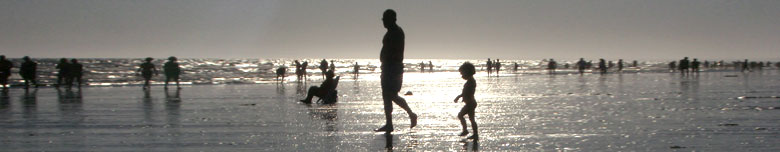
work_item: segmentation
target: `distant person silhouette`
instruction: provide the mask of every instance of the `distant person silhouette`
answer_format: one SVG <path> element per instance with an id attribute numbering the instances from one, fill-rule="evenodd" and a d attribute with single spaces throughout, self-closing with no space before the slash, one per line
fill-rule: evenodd
<path id="1" fill-rule="evenodd" d="M 600 74 L 603 75 L 607 73 L 607 67 L 604 59 L 599 59 L 598 68 L 600 70 Z"/>
<path id="2" fill-rule="evenodd" d="M 513 71 L 516 72 L 518 71 L 519 65 L 517 62 L 514 62 L 514 66 Z"/>
<path id="3" fill-rule="evenodd" d="M 622 59 L 619 59 L 617 64 L 618 68 L 617 72 L 618 70 L 618 72 L 622 72 L 622 71 L 624 67 L 624 63 Z"/>
<path id="4" fill-rule="evenodd" d="M 689 69 L 690 63 L 688 59 L 688 57 L 684 57 L 683 59 L 679 61 L 679 63 L 678 67 L 680 71 L 683 76 L 689 73 Z"/>
<path id="5" fill-rule="evenodd" d="M 157 75 L 159 73 L 158 72 L 155 67 L 155 65 L 150 61 L 153 61 L 153 58 L 149 57 L 148 56 L 145 60 L 145 62 L 141 64 L 139 69 L 136 71 L 139 72 L 144 79 L 144 83 L 143 90 L 147 90 L 150 89 L 150 81 L 153 75 Z"/>
<path id="6" fill-rule="evenodd" d="M 8 84 L 8 78 L 10 77 L 11 73 L 11 69 L 13 68 L 13 64 L 11 61 L 7 60 L 5 56 L 4 55 L 0 55 L 0 85 L 4 86 L 3 87 L 3 89 L 7 89 L 9 87 Z"/>
<path id="7" fill-rule="evenodd" d="M 359 76 L 359 72 L 360 66 L 358 63 L 359 62 L 355 62 L 353 70 L 354 77 L 357 78 Z"/>
<path id="8" fill-rule="evenodd" d="M 382 42 L 383 45 L 380 53 L 381 69 L 381 80 L 382 94 L 384 102 L 384 110 L 386 121 L 385 125 L 375 130 L 376 131 L 389 133 L 393 131 L 392 115 L 393 109 L 392 103 L 394 102 L 408 113 L 411 123 L 410 128 L 416 127 L 417 121 L 417 116 L 409 107 L 405 99 L 399 96 L 398 93 L 401 89 L 403 80 L 404 65 L 403 63 L 405 34 L 401 28 L 396 23 L 396 12 L 391 9 L 387 9 L 383 14 L 382 22 L 387 31 Z"/>
<path id="9" fill-rule="evenodd" d="M 551 74 L 555 74 L 555 71 L 557 67 L 557 63 L 553 60 L 555 59 L 550 59 L 548 62 L 548 73 Z"/>
<path id="10" fill-rule="evenodd" d="M 673 61 L 669 63 L 669 68 L 671 72 L 675 72 L 677 68 L 676 61 Z"/>
<path id="11" fill-rule="evenodd" d="M 302 80 L 303 74 L 301 68 L 302 67 L 301 63 L 297 60 L 294 61 L 295 65 L 295 71 L 296 77 L 298 81 Z"/>
<path id="12" fill-rule="evenodd" d="M 335 60 L 331 60 L 330 65 L 330 67 L 329 67 L 331 71 L 335 71 L 334 72 L 336 71 L 336 67 L 334 63 L 335 63 Z"/>
<path id="13" fill-rule="evenodd" d="M 494 63 L 495 73 L 496 71 L 496 76 L 499 76 L 500 69 L 501 67 L 501 63 L 499 59 L 496 59 Z"/>
<path id="14" fill-rule="evenodd" d="M 328 69 L 328 62 L 324 59 L 322 59 L 320 63 L 319 69 L 321 70 L 322 77 L 324 80 L 325 76 L 325 75 Z"/>
<path id="15" fill-rule="evenodd" d="M 81 88 L 83 71 L 83 65 L 79 63 L 77 59 L 71 59 L 71 63 L 68 65 L 71 66 L 67 69 L 69 70 L 66 82 L 67 82 L 68 86 L 68 88 L 71 88 L 73 85 L 74 79 L 77 84 L 76 84 L 78 88 Z"/>
<path id="16" fill-rule="evenodd" d="M 38 86 L 38 84 L 36 80 L 37 75 L 37 63 L 31 60 L 30 57 L 27 56 L 23 57 L 24 62 L 21 65 L 19 73 L 20 75 L 24 80 L 25 89 L 28 89 L 31 83 L 36 89 Z"/>
<path id="17" fill-rule="evenodd" d="M 419 64 L 421 74 L 422 73 L 426 72 L 425 71 L 426 66 L 425 65 L 424 61 L 421 61 Z"/>
<path id="18" fill-rule="evenodd" d="M 587 67 L 587 63 L 585 62 L 583 58 L 579 58 L 581 59 L 576 63 L 576 65 L 578 69 L 578 73 L 579 71 L 580 75 L 584 75 L 584 71 Z"/>
<path id="19" fill-rule="evenodd" d="M 71 67 L 66 58 L 61 58 L 59 63 L 56 65 L 56 69 L 58 69 L 57 79 L 57 83 L 55 86 L 55 87 L 59 87 L 67 83 L 67 77 L 69 76 L 70 68 Z"/>
<path id="20" fill-rule="evenodd" d="M 177 58 L 173 56 L 171 56 L 166 63 L 164 63 L 163 67 L 164 73 L 166 77 L 164 89 L 168 89 L 168 85 L 171 80 L 175 81 L 177 89 L 181 89 L 179 78 L 180 80 L 181 69 L 178 62 L 177 63 Z"/>
<path id="21" fill-rule="evenodd" d="M 741 72 L 745 72 L 746 71 L 750 72 L 752 70 L 749 68 L 749 64 L 748 59 L 745 59 L 743 63 L 742 61 L 742 68 Z"/>
<path id="22" fill-rule="evenodd" d="M 460 121 L 462 127 L 462 131 L 458 136 L 464 136 L 469 133 L 464 117 L 467 113 L 469 115 L 469 119 L 473 130 L 473 135 L 466 139 L 478 139 L 478 126 L 475 120 L 475 108 L 477 107 L 477 103 L 474 96 L 476 88 L 476 82 L 473 76 L 475 73 L 475 67 L 471 63 L 467 62 L 460 66 L 459 71 L 463 78 L 466 82 L 462 90 L 462 93 L 455 98 L 454 102 L 457 103 L 462 96 L 465 105 L 460 111 L 457 116 Z"/>
<path id="23" fill-rule="evenodd" d="M 697 74 L 699 73 L 700 63 L 695 57 L 691 63 L 691 73 L 695 73 Z"/>
<path id="24" fill-rule="evenodd" d="M 638 61 L 637 60 L 633 60 L 632 63 L 632 67 L 638 67 Z"/>
<path id="25" fill-rule="evenodd" d="M 301 66 L 302 76 L 304 80 L 308 78 L 307 69 L 308 65 L 308 61 L 304 61 Z"/>
<path id="26" fill-rule="evenodd" d="M 276 76 L 277 80 L 284 81 L 284 79 L 286 76 L 287 67 L 283 65 L 281 65 L 281 66 L 277 68 L 276 72 Z"/>
<path id="27" fill-rule="evenodd" d="M 488 74 L 489 77 L 491 73 L 492 74 L 493 63 L 489 57 L 487 60 L 487 61 L 486 65 Z"/>
<path id="28" fill-rule="evenodd" d="M 334 78 L 335 74 L 332 70 L 330 70 L 326 72 L 326 78 L 319 87 L 317 86 L 313 86 L 308 90 L 306 99 L 300 100 L 300 101 L 304 103 L 308 104 L 312 103 L 312 98 L 315 96 L 319 98 L 325 98 L 328 94 L 329 93 L 336 89 L 335 86 Z"/>
<path id="29" fill-rule="evenodd" d="M 432 61 L 429 61 L 428 65 L 429 67 L 429 72 L 433 72 L 433 67 L 434 67 L 432 63 Z"/>

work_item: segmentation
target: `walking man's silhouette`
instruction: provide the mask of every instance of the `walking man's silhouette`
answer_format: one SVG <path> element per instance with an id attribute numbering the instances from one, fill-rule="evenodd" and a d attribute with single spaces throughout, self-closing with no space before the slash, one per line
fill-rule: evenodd
<path id="1" fill-rule="evenodd" d="M 73 86 L 73 82 L 74 82 L 78 83 L 76 84 L 79 89 L 81 88 L 83 71 L 83 65 L 79 63 L 77 59 L 71 59 L 71 63 L 68 65 L 71 66 L 67 69 L 69 70 L 66 82 L 68 86 L 66 87 L 70 88 Z"/>
<path id="2" fill-rule="evenodd" d="M 19 72 L 20 76 L 24 79 L 25 90 L 29 88 L 30 82 L 35 88 L 39 87 L 36 81 L 37 74 L 36 76 L 37 67 L 37 63 L 33 62 L 28 56 L 24 56 L 26 57 L 23 57 L 24 62 L 22 64 Z"/>
<path id="3" fill-rule="evenodd" d="M 382 127 L 375 130 L 376 131 L 389 133 L 393 131 L 392 116 L 393 107 L 392 103 L 395 103 L 406 111 L 410 117 L 411 123 L 410 128 L 415 127 L 417 122 L 417 116 L 409 107 L 404 99 L 398 95 L 402 85 L 404 65 L 403 66 L 404 44 L 404 40 L 405 38 L 403 30 L 396 24 L 396 12 L 391 9 L 387 9 L 382 16 L 383 24 L 387 31 L 383 39 L 383 46 L 380 53 L 381 69 L 382 69 L 381 76 L 382 95 L 383 95 L 386 124 Z"/>

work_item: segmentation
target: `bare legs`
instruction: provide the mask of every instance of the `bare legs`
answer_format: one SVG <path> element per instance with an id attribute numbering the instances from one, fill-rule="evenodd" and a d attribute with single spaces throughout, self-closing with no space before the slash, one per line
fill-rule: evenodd
<path id="1" fill-rule="evenodd" d="M 391 92 L 393 91 L 387 92 L 383 91 L 384 106 L 386 121 L 386 125 L 376 130 L 377 131 L 384 131 L 388 133 L 393 131 L 392 115 L 393 109 L 393 103 L 397 104 L 400 107 L 406 111 L 410 118 L 411 123 L 410 128 L 412 128 L 416 126 L 417 120 L 417 115 L 411 110 L 406 101 L 406 100 L 398 95 L 397 92 Z"/>
<path id="2" fill-rule="evenodd" d="M 457 116 L 460 121 L 462 128 L 462 132 L 458 135 L 460 136 L 464 136 L 468 134 L 469 133 L 464 116 L 468 114 L 469 118 L 470 121 L 472 126 L 473 134 L 472 136 L 468 137 L 468 139 L 478 139 L 478 126 L 475 120 L 475 114 L 474 110 L 476 106 L 465 105 L 458 114 Z"/>

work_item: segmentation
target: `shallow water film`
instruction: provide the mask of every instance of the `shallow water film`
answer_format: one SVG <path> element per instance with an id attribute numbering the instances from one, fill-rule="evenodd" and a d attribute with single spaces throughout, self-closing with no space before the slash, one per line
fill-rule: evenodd
<path id="1" fill-rule="evenodd" d="M 646 73 L 565 75 L 521 74 L 502 73 L 500 77 L 488 77 L 483 73 L 477 73 L 476 120 L 479 125 L 480 140 L 469 140 L 459 135 L 461 127 L 456 115 L 464 103 L 453 103 L 453 99 L 459 94 L 465 82 L 457 72 L 442 72 L 430 73 L 406 72 L 401 95 L 409 91 L 412 95 L 403 96 L 419 117 L 419 125 L 409 130 L 409 116 L 396 105 L 393 111 L 395 130 L 391 135 L 371 131 L 385 123 L 378 74 L 366 74 L 356 78 L 344 73 L 338 86 L 339 102 L 331 105 L 301 103 L 309 86 L 320 85 L 318 74 L 306 81 L 290 80 L 278 83 L 256 84 L 186 85 L 182 90 L 163 90 L 161 86 L 153 86 L 149 92 L 137 86 L 111 87 L 86 87 L 80 90 L 44 88 L 28 90 L 13 88 L 0 94 L 0 146 L 6 151 L 376 151 L 389 150 L 412 151 L 645 151 L 778 151 L 780 142 L 780 93 L 780 70 L 766 70 L 748 73 L 728 72 L 704 72 L 698 75 L 684 77 L 676 73 Z"/>

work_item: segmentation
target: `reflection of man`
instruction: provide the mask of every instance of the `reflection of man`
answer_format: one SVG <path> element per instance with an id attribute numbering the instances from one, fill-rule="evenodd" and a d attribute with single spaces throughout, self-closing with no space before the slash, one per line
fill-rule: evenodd
<path id="1" fill-rule="evenodd" d="M 389 9 L 384 12 L 382 20 L 387 31 L 383 39 L 383 46 L 380 53 L 380 60 L 382 63 L 381 67 L 382 71 L 381 76 L 382 96 L 383 96 L 386 121 L 386 125 L 374 131 L 380 132 L 383 131 L 388 133 L 393 131 L 392 116 L 393 107 L 392 103 L 394 102 L 408 113 L 411 121 L 411 127 L 416 126 L 417 116 L 409 107 L 404 99 L 398 95 L 402 85 L 403 73 L 404 33 L 400 27 L 396 23 L 396 12 L 391 9 Z"/>

